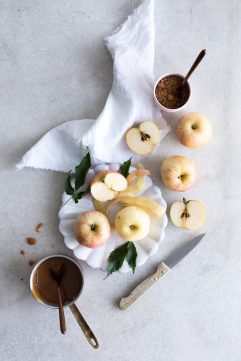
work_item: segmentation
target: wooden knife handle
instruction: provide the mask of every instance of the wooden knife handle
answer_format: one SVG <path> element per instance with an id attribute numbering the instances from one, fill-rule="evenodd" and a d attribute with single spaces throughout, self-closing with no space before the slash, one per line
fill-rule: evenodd
<path id="1" fill-rule="evenodd" d="M 163 262 L 158 265 L 156 272 L 148 277 L 137 286 L 128 296 L 121 299 L 119 305 L 122 310 L 126 309 L 131 305 L 141 296 L 151 287 L 164 275 L 170 270 L 168 266 L 164 263 Z"/>

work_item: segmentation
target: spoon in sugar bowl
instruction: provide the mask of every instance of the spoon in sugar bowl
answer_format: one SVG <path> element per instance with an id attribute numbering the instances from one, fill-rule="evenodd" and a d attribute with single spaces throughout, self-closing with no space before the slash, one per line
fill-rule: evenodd
<path id="1" fill-rule="evenodd" d="M 182 90 L 185 86 L 187 82 L 191 75 L 200 63 L 206 54 L 206 49 L 203 49 L 199 54 L 192 65 L 188 72 L 184 78 L 181 84 L 181 85 L 178 90 L 178 96 L 180 99 L 182 91 Z"/>

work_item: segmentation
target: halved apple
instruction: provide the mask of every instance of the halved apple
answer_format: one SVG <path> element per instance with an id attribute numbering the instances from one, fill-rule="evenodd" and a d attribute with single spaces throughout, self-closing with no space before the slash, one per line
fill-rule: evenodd
<path id="1" fill-rule="evenodd" d="M 173 223 L 178 227 L 188 230 L 195 230 L 199 228 L 203 225 L 204 222 L 206 217 L 206 213 L 204 205 L 199 201 L 195 200 L 186 201 L 184 197 L 183 202 L 176 202 L 172 204 L 170 211 L 170 217 Z"/>
<path id="2" fill-rule="evenodd" d="M 107 170 L 101 172 L 95 176 L 91 184 L 91 193 L 92 195 L 97 201 L 104 202 L 111 200 L 117 197 L 119 193 L 123 191 L 127 188 L 128 184 L 127 179 L 121 174 L 115 170 Z"/>
<path id="3" fill-rule="evenodd" d="M 139 128 L 135 127 L 128 130 L 126 134 L 126 142 L 129 148 L 135 153 L 141 155 L 146 155 L 152 152 L 155 147 L 160 141 L 161 138 L 160 133 L 160 129 L 156 126 L 154 122 L 150 121 L 145 121 L 141 123 L 140 122 Z"/>

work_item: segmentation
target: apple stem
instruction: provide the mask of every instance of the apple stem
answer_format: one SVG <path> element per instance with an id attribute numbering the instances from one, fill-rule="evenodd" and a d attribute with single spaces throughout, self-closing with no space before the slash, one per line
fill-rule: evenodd
<path id="1" fill-rule="evenodd" d="M 185 197 L 184 199 L 183 197 L 183 202 L 185 206 L 185 208 L 182 214 L 181 215 L 182 220 L 183 218 L 187 218 L 191 216 L 190 215 L 188 212 L 187 207 L 188 202 Z"/>
<path id="2" fill-rule="evenodd" d="M 72 198 L 72 196 L 63 204 L 62 205 L 59 209 L 60 211 Z"/>
<path id="3" fill-rule="evenodd" d="M 91 228 L 91 231 L 95 231 L 96 229 L 96 225 L 94 224 L 92 224 L 90 228 Z"/>

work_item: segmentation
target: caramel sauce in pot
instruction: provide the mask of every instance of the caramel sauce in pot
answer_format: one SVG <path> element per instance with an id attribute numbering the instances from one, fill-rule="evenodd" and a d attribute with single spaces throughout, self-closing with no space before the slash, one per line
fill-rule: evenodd
<path id="1" fill-rule="evenodd" d="M 60 289 L 64 306 L 72 303 L 78 297 L 81 292 L 83 285 L 83 276 L 81 271 L 77 264 L 69 258 L 67 258 L 64 256 L 51 256 L 53 257 L 48 257 L 41 262 L 35 266 L 35 268 L 31 277 L 31 290 L 34 297 L 39 301 L 47 305 L 54 307 L 58 307 L 58 296 L 56 282 L 51 276 L 50 269 L 58 273 L 62 266 L 64 270 L 61 280 L 60 285 Z"/>

